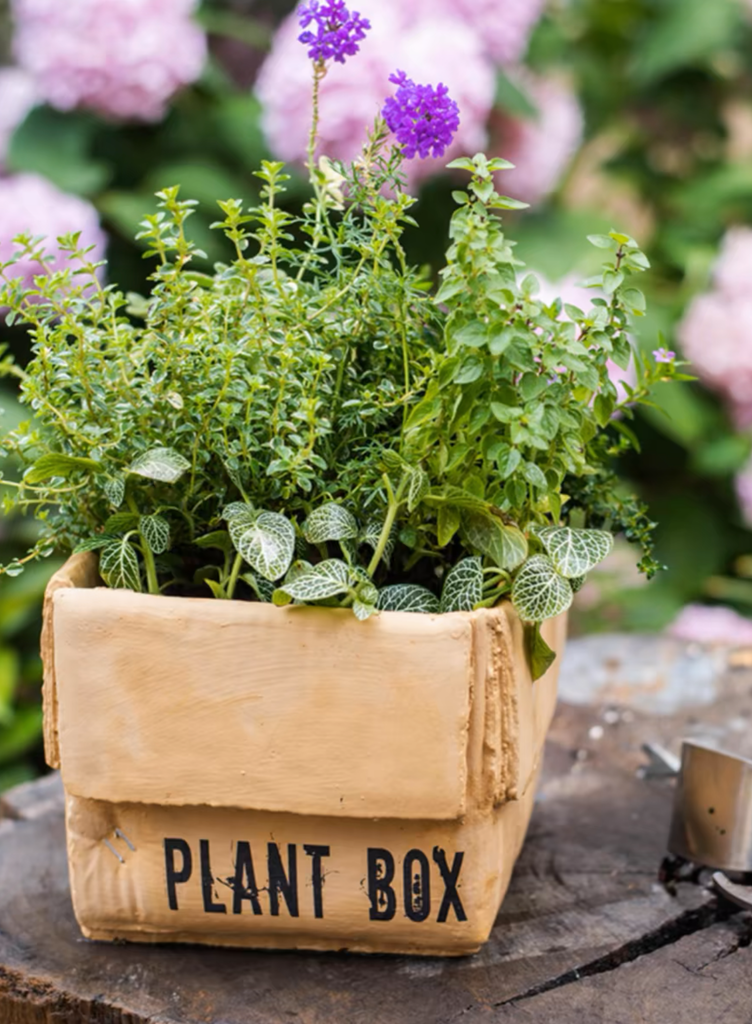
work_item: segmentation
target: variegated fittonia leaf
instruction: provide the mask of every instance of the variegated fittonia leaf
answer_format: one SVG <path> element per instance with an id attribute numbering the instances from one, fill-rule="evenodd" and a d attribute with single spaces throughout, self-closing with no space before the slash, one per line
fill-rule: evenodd
<path id="1" fill-rule="evenodd" d="M 587 529 L 556 528 L 552 527 L 540 531 L 540 538 L 558 571 L 565 577 L 574 578 L 583 576 L 610 553 L 613 543 L 612 535 L 607 531 Z"/>
<path id="2" fill-rule="evenodd" d="M 463 527 L 469 545 L 489 557 L 496 567 L 507 570 L 513 570 L 524 561 L 528 552 L 527 538 L 516 526 L 508 526 L 495 517 L 470 512 L 463 515 Z"/>
<path id="3" fill-rule="evenodd" d="M 465 558 L 451 569 L 446 578 L 443 586 L 440 606 L 441 612 L 470 611 L 482 598 L 483 575 L 481 559 L 477 557 Z"/>
<path id="4" fill-rule="evenodd" d="M 117 538 L 110 535 L 101 535 L 88 538 L 78 543 L 73 550 L 73 554 L 83 553 L 100 549 L 114 542 Z"/>
<path id="5" fill-rule="evenodd" d="M 511 595 L 512 603 L 522 619 L 529 622 L 539 622 L 559 614 L 569 608 L 573 599 L 573 592 L 568 580 L 561 576 L 550 558 L 544 555 L 535 555 L 522 566 L 513 584 Z"/>
<path id="6" fill-rule="evenodd" d="M 372 583 L 368 582 L 357 586 L 356 597 L 353 604 L 353 611 L 355 615 L 359 620 L 363 621 L 371 616 L 377 609 L 379 593 L 378 589 Z"/>
<path id="7" fill-rule="evenodd" d="M 329 559 L 317 564 L 306 571 L 298 574 L 292 579 L 282 584 L 278 589 L 299 601 L 315 601 L 346 593 L 350 588 L 350 570 L 346 563 L 337 559 Z"/>
<path id="8" fill-rule="evenodd" d="M 169 525 L 166 519 L 159 515 L 154 515 L 141 516 L 139 520 L 139 532 L 152 552 L 157 555 L 165 552 L 169 546 L 170 540 L 170 534 Z"/>
<path id="9" fill-rule="evenodd" d="M 423 613 L 437 613 L 441 611 L 439 599 L 427 588 L 413 584 L 390 585 L 379 592 L 378 609 L 386 611 L 399 611 Z"/>
<path id="10" fill-rule="evenodd" d="M 232 542 L 236 550 L 255 571 L 266 579 L 272 581 L 277 580 L 285 574 L 293 558 L 295 549 L 295 530 L 293 524 L 285 517 L 277 513 L 267 512 L 258 512 L 249 505 L 239 508 L 239 503 L 234 503 L 223 511 Z"/>
<path id="11" fill-rule="evenodd" d="M 422 467 L 416 467 L 410 470 L 408 481 L 407 501 L 408 509 L 411 513 L 418 506 L 423 498 L 430 491 L 430 481 L 428 476 Z"/>
<path id="12" fill-rule="evenodd" d="M 358 526 L 356 520 L 347 509 L 333 502 L 328 502 L 313 511 L 308 518 L 304 529 L 305 537 L 310 543 L 317 544 L 326 542 L 352 539 L 358 536 Z"/>
<path id="13" fill-rule="evenodd" d="M 275 590 L 275 584 L 250 572 L 242 574 L 241 578 L 251 587 L 260 602 L 271 603 L 273 594 Z"/>
<path id="14" fill-rule="evenodd" d="M 125 496 L 125 479 L 122 477 L 116 477 L 111 479 L 106 480 L 103 486 L 104 493 L 110 505 L 114 508 L 119 508 L 123 501 Z"/>
<path id="15" fill-rule="evenodd" d="M 362 543 L 366 544 L 375 551 L 378 545 L 383 527 L 383 522 L 373 520 L 366 525 L 359 538 Z M 392 531 L 385 546 L 382 558 L 385 563 L 388 567 L 394 550 L 395 542 L 394 530 Z"/>
<path id="16" fill-rule="evenodd" d="M 156 481 L 171 483 L 176 482 L 190 466 L 190 462 L 172 448 L 155 448 L 139 456 L 130 466 L 128 472 Z"/>
<path id="17" fill-rule="evenodd" d="M 119 589 L 128 589 L 140 592 L 142 588 L 140 568 L 136 551 L 127 538 L 109 543 L 101 552 L 99 564 L 99 572 L 105 582 L 109 587 Z"/>
<path id="18" fill-rule="evenodd" d="M 222 514 L 222 518 L 228 522 L 233 519 L 250 515 L 255 513 L 254 507 L 248 503 L 237 501 L 229 504 L 223 508 Z"/>

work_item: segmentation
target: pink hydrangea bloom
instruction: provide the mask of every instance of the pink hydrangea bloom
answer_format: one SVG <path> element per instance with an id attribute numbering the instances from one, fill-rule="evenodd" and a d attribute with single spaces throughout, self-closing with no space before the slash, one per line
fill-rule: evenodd
<path id="1" fill-rule="evenodd" d="M 679 327 L 678 335 L 684 354 L 693 363 L 691 368 L 706 385 L 715 390 L 727 401 L 736 424 L 741 428 L 752 426 L 752 290 L 752 229 L 737 227 L 728 231 L 722 243 L 720 253 L 714 269 L 712 288 L 691 302 Z"/>
<path id="2" fill-rule="evenodd" d="M 752 620 L 744 617 L 729 607 L 721 606 L 707 606 L 696 604 L 691 604 L 684 607 L 672 624 L 668 627 L 667 632 L 675 638 L 689 642 L 738 646 L 752 644 Z"/>
<path id="3" fill-rule="evenodd" d="M 392 0 L 360 0 L 356 8 L 371 21 L 372 28 L 360 44 L 360 52 L 343 66 L 331 65 L 321 85 L 319 153 L 346 162 L 358 156 L 367 132 L 395 87 L 388 77 L 400 68 L 418 84 L 445 84 L 460 109 L 460 127 L 444 157 L 409 160 L 404 167 L 412 183 L 442 168 L 456 155 L 481 149 L 486 143 L 485 124 L 493 102 L 495 86 L 494 65 L 485 57 L 479 36 L 467 25 L 439 14 L 430 19 L 416 20 L 409 5 L 404 9 Z M 271 51 L 260 72 L 256 88 L 264 109 L 263 125 L 271 150 L 281 159 L 301 163 L 305 160 L 310 127 L 311 65 L 299 40 L 298 20 L 293 14 L 279 27 Z M 436 60 L 441 53 L 451 53 L 451 61 Z"/>
<path id="4" fill-rule="evenodd" d="M 0 167 L 3 166 L 9 143 L 14 131 L 24 120 L 38 100 L 36 87 L 32 78 L 20 68 L 12 67 L 0 68 Z"/>
<path id="5" fill-rule="evenodd" d="M 206 56 L 205 33 L 191 19 L 197 0 L 11 0 L 15 24 L 14 51 L 19 64 L 33 76 L 43 99 L 58 109 L 88 108 L 108 118 L 156 121 L 163 117 L 172 94 L 199 76 Z"/>
<path id="6" fill-rule="evenodd" d="M 500 172 L 496 175 L 497 188 L 503 193 L 533 205 L 541 200 L 556 188 L 564 172 L 581 144 L 584 125 L 583 115 L 577 97 L 569 85 L 557 77 L 539 77 L 527 73 L 519 73 L 520 84 L 538 108 L 538 116 L 530 119 L 514 119 L 499 110 L 494 113 L 489 124 L 490 139 L 489 150 L 490 155 L 503 157 L 515 165 L 514 169 Z"/>
<path id="7" fill-rule="evenodd" d="M 557 298 L 561 298 L 562 303 L 573 305 L 585 312 L 589 311 L 593 298 L 603 297 L 601 292 L 581 285 L 577 276 L 573 274 L 568 275 L 556 283 L 552 283 L 536 271 L 532 271 L 540 283 L 540 290 L 536 297 L 547 303 L 551 303 Z M 635 361 L 631 360 L 626 371 L 609 359 L 607 365 L 609 376 L 617 391 L 617 401 L 621 403 L 627 396 L 623 381 L 632 387 L 636 385 Z M 620 416 L 620 411 L 614 414 Z"/>
<path id="8" fill-rule="evenodd" d="M 59 252 L 55 242 L 56 237 L 81 231 L 80 246 L 95 246 L 89 258 L 94 262 L 104 259 L 107 239 L 100 227 L 98 215 L 94 207 L 83 199 L 60 191 L 43 177 L 31 174 L 20 174 L 0 179 L 0 261 L 7 261 L 17 249 L 12 240 L 19 233 L 45 237 L 47 253 L 57 255 L 50 269 L 61 269 L 68 254 Z M 5 272 L 7 277 L 22 277 L 28 286 L 32 279 L 44 271 L 38 263 L 22 260 Z"/>
<path id="9" fill-rule="evenodd" d="M 507 65 L 516 63 L 524 56 L 531 33 L 542 14 L 546 0 L 402 0 L 402 6 L 416 18 L 433 18 L 439 13 L 464 22 L 472 28 L 482 40 L 485 51 L 496 62 Z"/>

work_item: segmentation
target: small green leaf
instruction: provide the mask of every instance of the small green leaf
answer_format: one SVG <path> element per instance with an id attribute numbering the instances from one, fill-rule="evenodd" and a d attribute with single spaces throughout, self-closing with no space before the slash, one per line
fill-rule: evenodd
<path id="1" fill-rule="evenodd" d="M 129 467 L 128 472 L 152 480 L 168 483 L 175 483 L 190 467 L 190 462 L 172 448 L 162 448 L 152 449 L 138 457 Z"/>
<path id="2" fill-rule="evenodd" d="M 539 622 L 559 614 L 570 606 L 573 598 L 573 593 L 569 582 L 559 574 L 550 558 L 544 555 L 536 555 L 526 561 L 518 572 L 512 588 L 511 596 L 512 602 L 521 619 L 527 622 Z"/>
<path id="3" fill-rule="evenodd" d="M 287 581 L 278 588 L 294 599 L 300 601 L 315 601 L 347 593 L 350 588 L 350 570 L 346 563 L 337 559 L 328 559 L 295 576 L 292 580 Z"/>
<path id="4" fill-rule="evenodd" d="M 526 623 L 525 630 L 525 639 L 526 651 L 531 671 L 532 680 L 535 681 L 543 676 L 555 661 L 556 655 L 541 635 L 539 622 Z"/>
<path id="5" fill-rule="evenodd" d="M 226 594 L 223 585 L 207 576 L 202 580 L 210 589 L 214 597 L 218 599 L 226 599 Z"/>
<path id="6" fill-rule="evenodd" d="M 356 538 L 358 534 L 358 525 L 353 515 L 342 506 L 334 502 L 328 502 L 313 511 L 307 520 L 304 529 L 304 535 L 309 542 L 315 544 Z"/>
<path id="7" fill-rule="evenodd" d="M 135 512 L 118 512 L 108 517 L 105 523 L 104 528 L 105 533 L 116 537 L 130 530 L 138 529 L 139 517 Z"/>
<path id="8" fill-rule="evenodd" d="M 388 586 L 379 592 L 378 609 L 385 611 L 398 611 L 435 614 L 440 612 L 441 608 L 439 600 L 431 591 L 424 587 L 412 584 L 400 584 Z"/>
<path id="9" fill-rule="evenodd" d="M 593 245 L 602 249 L 615 249 L 616 247 L 613 239 L 607 235 L 592 234 L 587 236 L 587 240 Z"/>
<path id="10" fill-rule="evenodd" d="M 99 563 L 99 572 L 106 584 L 110 587 L 116 589 L 126 589 L 141 592 L 142 588 L 141 573 L 138 558 L 135 550 L 127 537 L 108 544 L 101 552 Z"/>
<path id="11" fill-rule="evenodd" d="M 75 470 L 95 471 L 101 468 L 100 463 L 92 459 L 56 453 L 48 453 L 38 458 L 24 477 L 24 481 L 30 484 L 36 484 L 53 477 L 59 477 L 67 479 Z"/>
<path id="12" fill-rule="evenodd" d="M 444 547 L 448 545 L 459 528 L 461 520 L 461 513 L 459 509 L 450 505 L 441 505 L 438 511 L 437 520 L 437 542 L 440 547 Z"/>
<path id="13" fill-rule="evenodd" d="M 583 576 L 608 555 L 613 545 L 613 537 L 609 532 L 600 530 L 563 528 L 550 527 L 540 531 L 539 536 L 558 572 L 569 579 Z"/>
<path id="14" fill-rule="evenodd" d="M 160 515 L 155 514 L 140 517 L 138 528 L 142 537 L 152 552 L 157 555 L 165 552 L 170 544 L 170 532 L 169 523 Z"/>
<path id="15" fill-rule="evenodd" d="M 193 543 L 200 548 L 211 548 L 220 550 L 227 553 L 233 549 L 233 545 L 228 532 L 223 530 L 216 530 L 195 539 Z"/>
<path id="16" fill-rule="evenodd" d="M 524 414 L 524 408 L 510 406 L 497 402 L 491 402 L 491 411 L 496 419 L 503 423 L 509 423 L 521 419 Z"/>
<path id="17" fill-rule="evenodd" d="M 446 578 L 443 586 L 440 606 L 442 612 L 471 611 L 482 599 L 483 573 L 481 559 L 476 556 L 464 559 L 451 569 Z"/>
<path id="18" fill-rule="evenodd" d="M 527 541 L 523 533 L 515 526 L 507 525 L 495 516 L 487 516 L 476 513 L 467 513 L 463 519 L 465 537 L 469 546 L 489 557 L 495 566 L 505 570 L 512 570 L 522 563 L 527 556 L 528 548 Z"/>
<path id="19" fill-rule="evenodd" d="M 548 490 L 548 482 L 545 475 L 538 465 L 532 462 L 526 462 L 523 466 L 522 473 L 526 480 L 533 486 L 541 490 Z"/>

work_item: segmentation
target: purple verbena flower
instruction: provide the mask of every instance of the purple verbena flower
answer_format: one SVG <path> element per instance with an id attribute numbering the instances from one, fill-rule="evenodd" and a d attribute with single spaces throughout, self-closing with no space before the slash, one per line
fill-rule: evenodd
<path id="1" fill-rule="evenodd" d="M 418 85 L 406 76 L 405 71 L 398 71 L 390 76 L 389 80 L 398 86 L 395 96 L 387 99 L 381 112 L 389 128 L 402 146 L 405 157 L 412 159 L 417 153 L 422 159 L 429 156 L 440 157 L 444 154 L 460 124 L 458 104 L 449 97 L 447 87 L 440 83 L 435 89 L 429 85 Z"/>
<path id="2" fill-rule="evenodd" d="M 653 351 L 653 357 L 657 363 L 671 363 L 676 357 L 676 353 L 665 348 L 660 348 Z"/>
<path id="3" fill-rule="evenodd" d="M 370 20 L 361 17 L 357 11 L 350 12 L 344 0 L 310 0 L 299 9 L 298 16 L 300 27 L 307 30 L 298 35 L 299 41 L 308 46 L 308 57 L 317 62 L 323 62 L 331 59 L 344 65 L 346 57 L 355 55 L 359 49 L 358 43 L 365 38 L 366 31 L 371 28 Z M 315 30 L 307 29 L 313 23 Z"/>

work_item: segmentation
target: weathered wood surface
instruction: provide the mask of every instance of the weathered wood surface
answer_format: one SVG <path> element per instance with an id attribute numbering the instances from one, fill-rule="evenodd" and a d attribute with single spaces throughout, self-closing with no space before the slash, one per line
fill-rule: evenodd
<path id="1" fill-rule="evenodd" d="M 70 905 L 64 849 L 62 796 L 56 775 L 6 794 L 0 808 L 0 1024 L 378 1024 L 480 1024 L 486 1022 L 608 1024 L 710 1022 L 751 1024 L 752 1012 L 752 916 L 721 905 L 702 885 L 681 881 L 672 896 L 657 881 L 669 823 L 672 782 L 639 777 L 642 742 L 659 742 L 677 752 L 682 735 L 714 741 L 740 753 L 752 755 L 752 652 L 688 650 L 669 641 L 641 638 L 595 639 L 572 643 L 562 677 L 563 700 L 549 738 L 545 773 L 529 836 L 490 942 L 478 956 L 456 960 L 236 951 L 188 947 L 118 946 L 87 942 L 80 937 Z"/>

